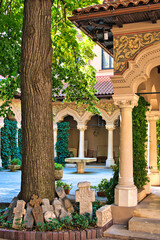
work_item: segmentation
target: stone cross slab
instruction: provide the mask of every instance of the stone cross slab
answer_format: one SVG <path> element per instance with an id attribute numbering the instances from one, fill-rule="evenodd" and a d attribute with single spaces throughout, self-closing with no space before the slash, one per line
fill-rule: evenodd
<path id="1" fill-rule="evenodd" d="M 21 200 L 19 200 L 18 199 L 16 208 L 14 208 L 13 213 L 14 213 L 14 217 L 13 221 L 12 228 L 17 229 L 21 228 L 20 227 L 20 225 L 22 221 L 23 215 L 25 215 L 26 211 L 24 208 L 25 208 L 25 203 L 26 205 L 25 201 Z"/>
<path id="2" fill-rule="evenodd" d="M 92 202 L 96 201 L 95 200 L 95 192 L 94 190 L 90 190 L 91 183 L 86 181 L 85 182 L 81 182 L 77 185 L 79 189 L 80 190 L 76 190 L 75 194 L 75 198 L 76 202 L 79 202 L 80 204 L 80 214 L 89 213 L 91 216 L 92 214 Z"/>
<path id="3" fill-rule="evenodd" d="M 43 213 L 47 212 L 48 211 L 53 211 L 53 207 L 54 206 L 50 205 L 49 199 L 42 199 L 42 205 L 43 203 L 42 207 Z"/>

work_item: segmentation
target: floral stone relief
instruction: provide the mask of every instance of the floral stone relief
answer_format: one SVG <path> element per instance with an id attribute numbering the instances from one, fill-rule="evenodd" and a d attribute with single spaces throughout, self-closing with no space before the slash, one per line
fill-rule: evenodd
<path id="1" fill-rule="evenodd" d="M 68 107 L 72 109 L 77 112 L 80 117 L 82 117 L 86 111 L 86 105 L 77 106 L 79 105 L 71 103 L 66 103 L 64 104 L 54 104 L 53 107 L 53 114 L 56 116 L 58 113 L 59 112 L 64 109 Z M 99 102 L 97 105 L 98 108 L 101 109 L 105 110 L 110 117 L 114 112 L 114 111 L 118 109 L 118 106 L 117 106 L 112 103 L 103 102 Z"/>
<path id="2" fill-rule="evenodd" d="M 155 31 L 153 32 L 138 33 L 130 34 L 126 35 L 114 36 L 114 43 L 113 41 L 114 49 L 114 69 L 116 74 L 119 74 L 123 72 L 127 67 L 128 60 L 134 59 L 134 58 L 139 52 L 140 51 L 146 47 L 151 45 L 153 44 L 160 43 L 160 31 Z"/>

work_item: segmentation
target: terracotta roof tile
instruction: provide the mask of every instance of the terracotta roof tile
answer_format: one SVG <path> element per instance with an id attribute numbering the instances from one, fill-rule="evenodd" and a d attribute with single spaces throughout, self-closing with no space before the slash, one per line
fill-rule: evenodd
<path id="1" fill-rule="evenodd" d="M 135 6 L 145 4 L 143 5 L 158 3 L 160 2 L 160 0 L 109 0 L 104 0 L 102 4 L 91 6 L 84 8 L 75 9 L 73 12 L 74 15 L 82 14 L 86 14 L 92 12 L 97 12 L 109 10 L 120 8 L 133 7 Z"/>
<path id="2" fill-rule="evenodd" d="M 97 84 L 96 82 L 95 88 L 98 92 L 95 94 L 96 96 L 101 95 L 112 95 L 114 92 L 112 81 L 111 82 L 110 76 L 98 76 L 96 77 L 97 81 Z M 60 95 L 55 97 L 64 97 L 65 95 L 66 94 L 62 94 L 62 89 L 59 94 Z M 66 85 L 68 84 L 64 83 L 63 88 L 64 89 L 68 86 Z"/>

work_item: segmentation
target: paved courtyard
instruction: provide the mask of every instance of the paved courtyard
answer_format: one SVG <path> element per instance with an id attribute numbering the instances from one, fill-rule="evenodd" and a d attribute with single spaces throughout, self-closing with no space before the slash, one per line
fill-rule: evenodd
<path id="1" fill-rule="evenodd" d="M 74 194 L 77 187 L 78 182 L 85 181 L 90 181 L 92 185 L 96 185 L 96 187 L 103 178 L 107 178 L 108 180 L 112 177 L 113 173 L 112 169 L 100 168 L 88 168 L 88 165 L 87 167 L 84 174 L 77 174 L 76 172 L 76 168 L 71 168 L 65 167 L 63 173 L 63 181 L 68 183 L 68 184 L 72 183 L 73 187 L 70 193 Z M 21 171 L 13 172 L 9 172 L 9 170 L 2 170 L 4 171 L 0 171 L 0 202 L 9 202 L 11 201 L 13 197 L 17 196 L 20 190 L 21 175 Z"/>

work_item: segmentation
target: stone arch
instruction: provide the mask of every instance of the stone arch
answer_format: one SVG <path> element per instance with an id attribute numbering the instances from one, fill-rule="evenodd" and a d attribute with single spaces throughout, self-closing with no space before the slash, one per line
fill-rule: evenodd
<path id="1" fill-rule="evenodd" d="M 77 123 L 79 123 L 81 119 L 80 118 L 80 117 L 77 112 L 67 106 L 67 107 L 57 113 L 56 117 L 55 115 L 54 124 L 56 124 L 58 122 L 63 120 L 65 116 L 66 117 L 68 115 L 72 116 L 75 121 L 77 121 Z"/>
<path id="2" fill-rule="evenodd" d="M 124 72 L 123 77 L 127 85 L 129 85 L 133 93 L 137 92 L 137 89 L 140 84 L 145 81 L 150 77 L 150 73 L 153 68 L 159 65 L 160 61 L 160 46 L 159 42 L 158 44 L 154 44 L 151 46 L 146 48 L 139 53 L 134 60 L 130 61 L 129 60 L 129 65 L 128 69 Z"/>
<path id="3" fill-rule="evenodd" d="M 101 109 L 99 109 L 101 113 L 102 117 L 106 122 L 106 124 L 109 123 L 114 123 L 116 119 L 117 120 L 119 118 L 120 114 L 120 109 L 116 109 L 112 114 L 113 115 L 108 115 L 108 114 L 105 110 Z"/>

